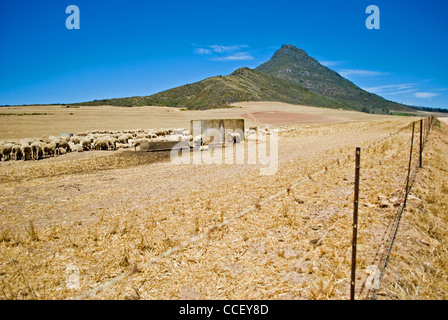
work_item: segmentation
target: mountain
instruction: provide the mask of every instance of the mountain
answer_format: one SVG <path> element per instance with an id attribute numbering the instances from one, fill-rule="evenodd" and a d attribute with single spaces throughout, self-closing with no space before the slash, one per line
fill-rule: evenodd
<path id="1" fill-rule="evenodd" d="M 335 103 L 311 91 L 279 78 L 248 68 L 240 68 L 228 76 L 216 76 L 194 83 L 178 87 L 149 96 L 99 100 L 91 102 L 82 103 L 82 105 L 105 105 L 128 106 L 141 106 L 145 105 L 168 106 L 179 107 L 193 109 L 204 109 L 217 108 L 230 105 L 232 103 L 242 101 L 279 101 L 291 103 L 327 107 L 333 107 Z"/>
<path id="2" fill-rule="evenodd" d="M 284 45 L 276 51 L 270 60 L 254 69 L 241 68 L 226 76 L 217 76 L 157 93 L 149 96 L 139 96 L 124 98 L 97 100 L 75 104 L 76 105 L 98 105 L 137 106 L 150 105 L 179 107 L 191 109 L 205 109 L 225 107 L 239 101 L 275 101 L 321 107 L 350 109 L 368 112 L 385 113 L 391 110 L 411 110 L 407 106 L 389 101 L 377 95 L 365 91 L 332 70 L 322 65 L 304 51 L 292 45 Z"/>
<path id="3" fill-rule="evenodd" d="M 270 60 L 256 68 L 255 70 L 271 75 L 303 87 L 336 103 L 342 103 L 347 109 L 384 111 L 391 110 L 409 110 L 408 106 L 389 101 L 377 95 L 368 92 L 360 88 L 334 71 L 320 64 L 317 60 L 310 56 L 303 50 L 291 45 L 284 45 L 277 51 L 276 51 Z"/>

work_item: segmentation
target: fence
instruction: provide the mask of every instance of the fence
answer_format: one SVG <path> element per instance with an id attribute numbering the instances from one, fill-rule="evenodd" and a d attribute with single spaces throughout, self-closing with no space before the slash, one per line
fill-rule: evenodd
<path id="1" fill-rule="evenodd" d="M 374 286 L 367 288 L 366 298 L 375 299 L 389 259 L 390 255 L 397 233 L 401 219 L 407 200 L 408 196 L 418 170 L 423 164 L 423 150 L 435 117 L 431 116 L 411 123 L 412 128 L 410 140 L 410 147 L 408 167 L 403 190 L 401 195 L 402 201 L 397 211 L 394 229 L 382 244 L 387 245 L 387 251 L 374 260 L 380 267 L 379 274 L 375 275 L 375 281 Z M 354 210 L 352 249 L 353 253 L 352 261 L 351 280 L 350 297 L 353 301 L 355 297 L 356 265 L 356 248 L 357 236 L 356 232 L 358 228 L 358 211 L 359 177 L 359 164 L 360 160 L 359 157 L 360 151 L 357 147 L 356 154 L 357 156 L 356 161 Z M 417 125 L 419 128 L 419 140 L 418 159 L 413 159 L 415 144 L 414 143 Z M 365 287 L 364 282 L 360 295 Z"/>
<path id="2" fill-rule="evenodd" d="M 397 233 L 398 228 L 402 213 L 406 205 L 406 199 L 413 182 L 418 169 L 423 163 L 422 152 L 428 137 L 433 121 L 434 117 L 429 117 L 412 123 L 411 147 L 409 159 L 409 164 L 405 184 L 403 191 L 403 201 L 397 213 L 395 227 L 391 237 L 387 238 L 383 243 L 389 247 L 386 254 L 381 256 L 377 261 L 381 268 L 381 272 L 378 283 L 380 282 L 388 261 L 390 252 Z M 189 239 L 176 246 L 170 248 L 164 252 L 152 258 L 139 267 L 141 271 L 153 264 L 155 264 L 175 253 L 184 249 L 206 238 L 212 233 L 241 218 L 253 211 L 283 195 L 288 194 L 291 190 L 308 181 L 313 181 L 315 177 L 325 173 L 331 168 L 338 166 L 352 159 L 350 154 L 346 158 L 338 159 L 320 170 L 310 175 L 287 188 L 280 191 L 266 198 L 262 201 L 249 207 L 235 215 L 210 228 L 196 236 Z M 361 148 L 357 147 L 355 157 L 356 162 L 355 171 L 355 197 L 353 231 L 352 252 L 352 263 L 350 287 L 350 298 L 355 299 L 356 265 L 356 245 L 358 225 L 357 216 L 357 210 L 359 202 L 359 175 L 361 168 L 360 162 Z M 130 273 L 124 272 L 106 282 L 80 294 L 71 299 L 84 299 L 95 296 L 98 293 L 127 278 Z M 413 158 L 414 146 L 415 126 L 419 123 L 420 134 L 419 139 L 419 158 L 417 162 Z M 378 143 L 384 140 L 390 139 L 396 135 L 407 129 L 401 127 L 399 130 L 382 139 L 371 144 L 364 148 L 365 151 Z M 378 290 L 378 286 L 375 290 L 369 290 L 368 293 L 374 299 Z M 359 295 L 363 292 L 364 286 Z"/>

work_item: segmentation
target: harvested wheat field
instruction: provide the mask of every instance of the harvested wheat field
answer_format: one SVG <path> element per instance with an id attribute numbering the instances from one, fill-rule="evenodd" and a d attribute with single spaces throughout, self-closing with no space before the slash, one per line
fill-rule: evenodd
<path id="1" fill-rule="evenodd" d="M 35 137 L 46 135 L 59 135 L 60 133 L 77 132 L 92 130 L 109 130 L 162 128 L 176 128 L 180 127 L 189 128 L 191 119 L 236 118 L 242 118 L 245 114 L 273 112 L 291 113 L 313 118 L 311 122 L 331 122 L 373 120 L 382 120 L 391 118 L 390 116 L 378 115 L 367 115 L 363 113 L 347 110 L 327 109 L 323 108 L 295 105 L 278 102 L 242 102 L 235 103 L 233 108 L 206 110 L 199 111 L 195 110 L 186 110 L 170 107 L 156 107 L 150 106 L 140 107 L 84 106 L 68 108 L 62 105 L 44 106 L 4 107 L 0 108 L 0 118 L 2 122 L 0 129 L 0 139 L 13 139 Z M 246 117 L 246 127 L 261 124 L 258 120 Z M 303 122 L 297 121 L 292 124 L 298 124 Z"/>
<path id="2" fill-rule="evenodd" d="M 278 167 L 272 175 L 260 175 L 261 164 L 171 164 L 168 152 L 94 151 L 35 161 L 0 162 L 0 211 L 0 295 L 2 299 L 349 299 L 350 281 L 355 147 L 361 147 L 361 168 L 356 299 L 370 298 L 369 278 L 372 268 L 390 244 L 385 240 L 396 220 L 396 204 L 400 202 L 408 167 L 411 130 L 410 123 L 418 118 L 377 116 L 332 110 L 327 115 L 340 118 L 338 122 L 291 125 L 279 133 Z M 424 166 L 417 175 L 389 263 L 377 294 L 377 299 L 448 299 L 446 228 L 448 181 L 446 166 L 448 141 L 447 126 L 438 122 L 429 135 L 424 152 Z M 216 116 L 221 111 L 164 111 L 171 108 L 161 108 L 161 112 L 179 114 L 181 118 L 171 116 L 173 123 L 163 123 L 160 127 L 182 127 L 188 117 Z M 252 102 L 224 111 L 221 117 L 259 112 L 279 111 L 265 105 L 256 110 Z M 246 153 L 249 140 L 232 147 Z M 90 124 L 82 125 L 75 130 L 101 129 Z M 41 134 L 42 128 L 28 128 L 30 133 Z M 318 108 L 309 108 L 314 112 L 325 112 Z M 132 107 L 130 113 L 143 111 Z M 3 128 L 1 133 L 7 136 L 9 131 Z M 283 112 L 293 112 L 290 105 Z M 141 119 L 137 127 L 145 127 Z M 304 113 L 305 106 L 296 112 Z"/>

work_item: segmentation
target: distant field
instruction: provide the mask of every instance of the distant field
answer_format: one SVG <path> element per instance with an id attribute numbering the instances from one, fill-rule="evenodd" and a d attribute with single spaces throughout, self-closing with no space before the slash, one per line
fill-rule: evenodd
<path id="1" fill-rule="evenodd" d="M 440 117 L 439 120 L 443 121 L 448 124 L 448 117 Z"/>
<path id="2" fill-rule="evenodd" d="M 43 135 L 57 135 L 70 132 L 74 133 L 91 130 L 124 130 L 154 128 L 189 128 L 190 120 L 194 119 L 221 118 L 240 118 L 246 115 L 246 126 L 255 125 L 261 121 L 265 123 L 282 124 L 282 122 L 276 122 L 274 113 L 271 118 L 267 118 L 265 113 L 262 119 L 249 116 L 255 113 L 278 112 L 297 113 L 296 121 L 289 121 L 288 124 L 319 123 L 328 122 L 356 121 L 398 119 L 397 116 L 374 115 L 353 111 L 303 106 L 272 102 L 242 102 L 234 104 L 235 108 L 199 111 L 191 110 L 184 111 L 178 108 L 166 107 L 131 107 L 133 108 L 105 106 L 66 108 L 62 106 L 30 106 L 4 107 L 0 108 L 1 123 L 0 130 L 0 140 L 30 137 L 39 137 Z M 303 115 L 314 116 L 308 121 L 303 121 Z"/>

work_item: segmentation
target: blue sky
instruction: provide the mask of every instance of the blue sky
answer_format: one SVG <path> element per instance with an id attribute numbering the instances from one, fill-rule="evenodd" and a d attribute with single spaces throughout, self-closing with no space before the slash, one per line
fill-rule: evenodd
<path id="1" fill-rule="evenodd" d="M 242 66 L 253 68 L 268 60 L 282 44 L 292 44 L 303 49 L 321 62 L 350 80 L 362 88 L 391 100 L 412 105 L 448 108 L 448 40 L 448 0 L 407 1 L 401 0 L 325 0 L 301 1 L 297 0 L 255 1 L 239 0 L 211 1 L 186 0 L 178 1 L 115 1 L 51 0 L 29 1 L 1 0 L 0 8 L 0 105 L 52 103 L 69 103 L 108 98 L 148 95 L 216 75 L 227 75 Z M 370 4 L 380 8 L 380 30 L 368 30 L 364 24 L 368 16 L 365 11 Z M 77 5 L 80 11 L 80 29 L 67 30 L 65 22 L 69 14 L 65 13 L 68 5 Z"/>

